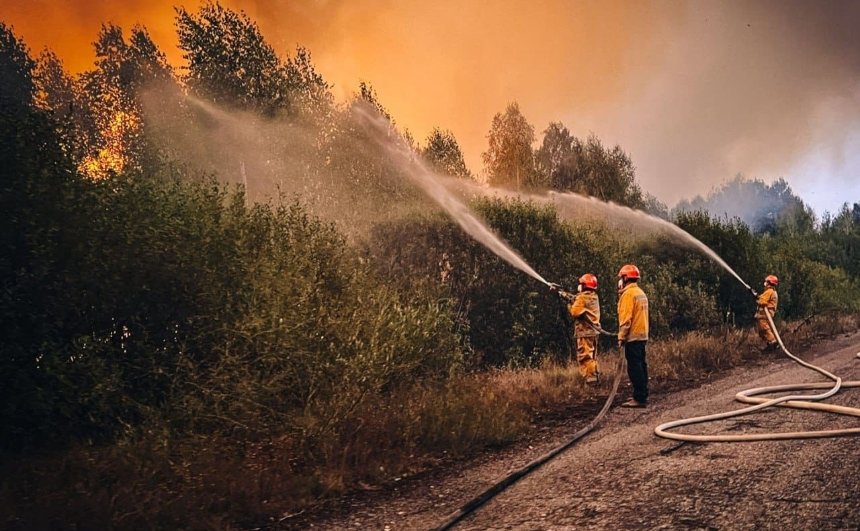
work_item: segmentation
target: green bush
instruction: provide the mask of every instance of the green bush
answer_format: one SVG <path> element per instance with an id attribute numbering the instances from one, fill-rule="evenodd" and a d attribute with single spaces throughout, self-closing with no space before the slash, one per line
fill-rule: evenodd
<path id="1" fill-rule="evenodd" d="M 16 445 L 71 437 L 100 440 L 157 418 L 180 430 L 245 430 L 259 435 L 292 429 L 314 432 L 333 429 L 366 394 L 381 392 L 394 380 L 445 376 L 463 361 L 451 310 L 444 301 L 413 292 L 406 298 L 373 276 L 334 228 L 309 215 L 297 201 L 246 207 L 244 197 L 208 180 L 191 180 L 175 174 L 165 177 L 120 177 L 104 182 L 81 181 L 73 173 L 56 183 L 54 196 L 41 193 L 41 207 L 56 215 L 26 219 L 24 244 L 10 249 L 20 268 L 5 268 L 5 285 L 10 286 L 0 308 L 12 333 L 3 336 L 4 350 L 15 355 L 5 358 L 3 423 L 11 428 L 3 444 Z M 37 322 L 25 339 L 22 331 Z"/>
<path id="2" fill-rule="evenodd" d="M 428 217 L 380 225 L 374 231 L 367 246 L 370 259 L 380 271 L 380 276 L 392 279 L 406 291 L 427 285 L 444 290 L 468 325 L 463 331 L 481 363 L 496 366 L 510 364 L 534 364 L 547 355 L 567 354 L 570 343 L 570 326 L 564 305 L 543 284 L 515 269 L 473 240 L 448 219 Z M 537 271 L 549 280 L 575 289 L 579 276 L 586 272 L 596 272 L 602 283 L 599 289 L 605 323 L 613 320 L 616 296 L 614 281 L 607 273 L 615 270 L 621 262 L 621 245 L 601 227 L 568 225 L 559 219 L 554 209 L 520 201 L 476 200 L 473 205 L 496 231 Z"/>

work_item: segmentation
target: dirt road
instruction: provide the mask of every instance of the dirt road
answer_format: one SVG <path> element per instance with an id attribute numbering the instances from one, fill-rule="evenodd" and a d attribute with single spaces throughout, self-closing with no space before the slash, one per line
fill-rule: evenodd
<path id="1" fill-rule="evenodd" d="M 653 436 L 652 428 L 661 422 L 742 407 L 732 399 L 739 390 L 760 386 L 822 380 L 817 375 L 786 360 L 747 370 L 735 369 L 722 378 L 699 387 L 654 398 L 648 410 L 613 409 L 599 429 L 565 453 L 508 489 L 457 526 L 464 529 L 860 529 L 860 437 L 799 441 L 693 444 L 682 445 Z M 549 440 L 466 467 L 457 472 L 406 486 L 401 493 L 375 503 L 360 504 L 341 515 L 311 523 L 316 528 L 429 529 L 440 522 L 450 512 L 498 478 L 561 441 Z M 860 419 L 787 409 L 779 409 L 690 429 L 711 432 L 789 431 L 857 426 Z M 821 345 L 815 363 L 847 379 L 860 380 L 860 361 L 854 356 L 860 349 L 860 333 Z M 860 408 L 860 389 L 852 389 L 831 398 L 831 402 Z"/>

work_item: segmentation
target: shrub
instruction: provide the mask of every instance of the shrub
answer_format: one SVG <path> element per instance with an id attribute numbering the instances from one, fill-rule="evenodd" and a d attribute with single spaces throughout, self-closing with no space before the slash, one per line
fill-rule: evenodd
<path id="1" fill-rule="evenodd" d="M 544 285 L 515 269 L 464 234 L 457 226 L 447 219 L 429 217 L 384 224 L 374 230 L 367 245 L 368 255 L 383 278 L 390 278 L 407 291 L 429 284 L 445 290 L 467 322 L 468 343 L 485 364 L 497 366 L 508 364 L 534 364 L 547 354 L 568 352 L 570 326 L 564 306 Z M 597 273 L 603 283 L 599 289 L 605 318 L 611 320 L 614 314 L 615 292 L 613 280 L 603 275 L 619 264 L 620 246 L 603 228 L 589 226 L 575 226 L 562 223 L 553 209 L 519 201 L 477 200 L 474 205 L 491 226 L 545 278 L 575 289 L 578 276 L 589 271 Z"/>

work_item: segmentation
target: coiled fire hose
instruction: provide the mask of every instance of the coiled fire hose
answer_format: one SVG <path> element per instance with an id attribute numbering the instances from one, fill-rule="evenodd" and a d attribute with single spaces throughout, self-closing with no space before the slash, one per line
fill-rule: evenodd
<path id="1" fill-rule="evenodd" d="M 830 397 L 844 388 L 860 387 L 860 381 L 843 381 L 840 377 L 801 359 L 791 353 L 783 343 L 769 311 L 765 309 L 766 317 L 782 351 L 791 359 L 801 365 L 821 374 L 834 382 L 793 384 L 761 387 L 739 392 L 735 398 L 741 402 L 755 405 L 738 410 L 668 422 L 657 426 L 654 431 L 658 437 L 687 442 L 726 442 L 801 439 L 860 435 L 860 427 L 830 430 L 734 435 L 699 435 L 674 433 L 667 431 L 674 428 L 740 416 L 774 406 L 790 407 L 860 417 L 860 408 L 815 403 Z M 616 364 L 616 371 L 611 390 L 598 414 L 584 427 L 575 433 L 566 442 L 510 473 L 461 506 L 457 511 L 451 513 L 434 531 L 444 531 L 450 529 L 468 515 L 513 484 L 570 447 L 596 427 L 611 407 L 617 392 L 625 367 L 625 357 L 621 354 Z M 794 394 L 771 399 L 757 398 L 756 395 L 792 391 L 826 389 L 823 393 L 810 395 Z M 604 335 L 616 335 L 598 327 L 598 332 Z M 860 360 L 860 352 L 855 356 Z"/>
<path id="2" fill-rule="evenodd" d="M 523 466 L 513 471 L 468 501 L 448 516 L 441 524 L 434 528 L 435 531 L 444 531 L 450 529 L 468 515 L 516 482 L 567 449 L 594 429 L 610 409 L 616 395 L 622 376 L 625 371 L 626 361 L 624 355 L 620 355 L 616 363 L 615 374 L 611 389 L 602 407 L 595 417 L 584 427 L 573 434 L 567 441 Z M 601 328 L 595 328 L 602 335 L 616 336 L 614 334 L 606 331 Z"/>
<path id="3" fill-rule="evenodd" d="M 788 357 L 802 366 L 819 373 L 833 382 L 791 384 L 762 387 L 738 392 L 735 397 L 740 402 L 754 405 L 737 410 L 667 422 L 656 427 L 654 431 L 657 436 L 678 441 L 693 442 L 727 442 L 802 439 L 860 435 L 860 427 L 829 430 L 765 433 L 734 435 L 715 434 L 709 435 L 682 434 L 667 431 L 678 427 L 720 420 L 749 414 L 770 407 L 777 406 L 818 411 L 860 417 L 860 408 L 856 408 L 827 404 L 815 403 L 834 395 L 844 388 L 860 387 L 860 380 L 846 381 L 824 369 L 802 360 L 791 353 L 784 344 L 776 328 L 769 310 L 765 308 L 765 312 L 769 326 L 773 332 L 781 349 Z M 755 395 L 794 391 L 827 389 L 819 394 L 794 394 L 770 399 L 760 398 Z"/>

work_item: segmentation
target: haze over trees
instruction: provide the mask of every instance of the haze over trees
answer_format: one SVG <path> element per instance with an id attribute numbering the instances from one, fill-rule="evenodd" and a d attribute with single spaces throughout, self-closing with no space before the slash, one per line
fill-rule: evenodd
<path id="1" fill-rule="evenodd" d="M 679 212 L 702 210 L 709 212 L 713 215 L 728 218 L 739 218 L 756 231 L 772 233 L 780 228 L 803 232 L 812 230 L 815 223 L 814 213 L 802 200 L 794 194 L 785 179 L 778 179 L 769 185 L 758 179 L 749 180 L 739 174 L 736 177 L 713 190 L 706 197 L 698 196 L 690 200 L 682 200 L 674 209 Z"/>
<path id="2" fill-rule="evenodd" d="M 483 248 L 427 203 L 396 160 L 361 123 L 361 113 L 375 112 L 388 119 L 391 139 L 402 132 L 370 83 L 361 83 L 348 101 L 338 103 L 304 47 L 281 58 L 247 15 L 209 2 L 196 11 L 176 10 L 176 27 L 189 69 L 173 70 L 146 29 L 103 25 L 95 39 L 96 62 L 91 70 L 72 76 L 49 49 L 34 57 L 21 38 L 0 22 L 0 388 L 1 451 L 7 479 L 0 504 L 12 499 L 49 527 L 68 525 L 63 510 L 73 506 L 82 527 L 188 527 L 195 511 L 212 511 L 214 525 L 259 526 L 325 495 L 366 480 L 386 481 L 407 470 L 414 456 L 462 454 L 513 439 L 529 425 L 528 418 L 486 384 L 488 374 L 567 358 L 568 324 L 548 290 Z M 598 274 L 605 322 L 613 323 L 616 292 L 612 280 L 619 263 L 636 261 L 652 303 L 654 341 L 713 326 L 751 323 L 750 294 L 704 258 L 672 242 L 620 234 L 600 225 L 566 221 L 554 209 L 514 200 L 474 200 L 471 206 L 545 277 L 571 287 L 585 270 Z M 780 275 L 780 318 L 805 318 L 812 312 L 860 312 L 860 207 L 853 205 L 817 221 L 786 185 L 727 184 L 727 198 L 756 189 L 775 217 L 762 225 L 695 210 L 704 200 L 672 214 L 672 220 L 713 248 L 751 282 L 772 271 Z M 630 157 L 618 146 L 607 148 L 596 137 L 576 138 L 562 123 L 550 123 L 538 143 L 534 129 L 514 102 L 490 123 L 484 174 L 491 184 L 524 191 L 552 189 L 586 194 L 669 216 L 664 207 L 639 187 Z M 440 125 L 415 151 L 441 173 L 478 179 L 467 167 L 454 134 Z"/>

